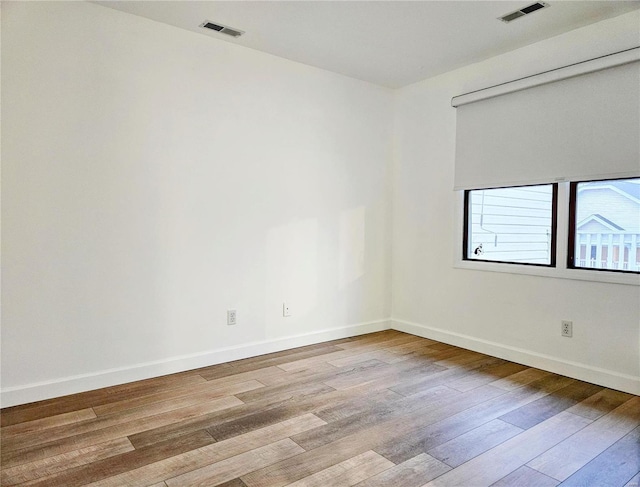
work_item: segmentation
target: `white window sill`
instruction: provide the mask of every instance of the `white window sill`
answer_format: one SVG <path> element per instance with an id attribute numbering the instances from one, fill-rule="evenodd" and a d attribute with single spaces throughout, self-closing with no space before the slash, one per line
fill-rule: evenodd
<path id="1" fill-rule="evenodd" d="M 458 259 L 454 264 L 454 268 L 505 273 L 530 275 L 543 277 L 567 279 L 597 282 L 640 286 L 640 275 L 636 274 L 632 274 L 585 269 L 578 269 L 556 268 L 487 262 L 471 261 Z"/>

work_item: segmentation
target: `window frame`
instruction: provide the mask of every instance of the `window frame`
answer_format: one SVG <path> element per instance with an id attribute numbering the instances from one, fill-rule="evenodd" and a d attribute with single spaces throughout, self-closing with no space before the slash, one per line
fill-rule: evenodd
<path id="1" fill-rule="evenodd" d="M 606 270 L 599 272 L 583 272 L 585 269 L 571 269 L 567 267 L 567 256 L 568 232 L 569 182 L 558 181 L 557 231 L 556 250 L 556 255 L 561 257 L 556 260 L 556 268 L 517 264 L 507 264 L 489 261 L 463 260 L 464 208 L 464 190 L 453 191 L 454 205 L 454 222 L 451 228 L 453 240 L 452 251 L 450 255 L 453 268 L 462 271 L 477 271 L 530 276 L 534 278 L 546 278 L 576 280 L 611 284 L 640 286 L 640 275 L 633 273 L 623 273 Z"/>
<path id="2" fill-rule="evenodd" d="M 593 183 L 613 181 L 620 181 L 632 179 L 639 179 L 636 177 L 620 178 L 587 180 L 573 181 L 569 183 L 569 202 L 568 225 L 567 261 L 566 264 L 567 269 L 579 271 L 590 271 L 614 273 L 628 275 L 640 275 L 640 271 L 636 271 L 620 269 L 606 269 L 594 267 L 581 267 L 575 265 L 576 256 L 575 253 L 575 248 L 577 229 L 577 189 L 579 184 L 584 183 Z M 588 248 L 584 250 L 588 253 Z"/>
<path id="3" fill-rule="evenodd" d="M 463 191 L 464 195 L 463 235 L 462 254 L 462 260 L 469 262 L 480 262 L 540 267 L 547 268 L 556 268 L 557 240 L 558 227 L 557 224 L 558 200 L 558 183 L 546 183 L 544 184 L 516 185 L 487 188 L 468 189 Z M 551 220 L 550 264 L 546 264 L 506 261 L 493 260 L 473 258 L 469 258 L 469 241 L 470 195 L 472 191 L 485 191 L 499 189 L 508 189 L 539 186 L 548 186 L 552 185 Z"/>

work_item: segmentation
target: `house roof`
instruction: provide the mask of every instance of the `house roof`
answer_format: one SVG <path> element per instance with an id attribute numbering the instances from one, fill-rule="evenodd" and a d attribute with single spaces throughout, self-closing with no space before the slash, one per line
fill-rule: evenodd
<path id="1" fill-rule="evenodd" d="M 581 222 L 577 227 L 580 227 L 593 220 L 596 220 L 610 227 L 615 230 L 624 231 L 624 228 L 618 225 L 612 221 L 603 216 L 599 214 L 593 214 Z"/>
<path id="2" fill-rule="evenodd" d="M 639 183 L 624 181 L 618 181 L 615 180 L 611 181 L 600 181 L 585 183 L 579 185 L 579 192 L 591 189 L 611 188 L 624 195 L 633 199 L 640 204 L 640 185 Z"/>

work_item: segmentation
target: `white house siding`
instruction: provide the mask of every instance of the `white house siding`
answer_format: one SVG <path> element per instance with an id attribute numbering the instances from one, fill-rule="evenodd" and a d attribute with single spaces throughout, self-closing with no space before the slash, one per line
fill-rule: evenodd
<path id="1" fill-rule="evenodd" d="M 550 264 L 552 186 L 548 185 L 531 187 L 498 189 L 472 192 L 470 202 L 471 207 L 470 218 L 471 230 L 469 244 L 469 257 L 485 260 L 545 264 Z M 482 243 L 482 252 L 478 254 L 473 253 Z"/>
<path id="2" fill-rule="evenodd" d="M 578 224 L 593 214 L 598 214 L 606 218 L 622 228 L 626 231 L 635 232 L 640 232 L 640 205 L 629 198 L 609 188 L 603 188 L 601 189 L 586 189 L 578 193 L 577 220 Z"/>

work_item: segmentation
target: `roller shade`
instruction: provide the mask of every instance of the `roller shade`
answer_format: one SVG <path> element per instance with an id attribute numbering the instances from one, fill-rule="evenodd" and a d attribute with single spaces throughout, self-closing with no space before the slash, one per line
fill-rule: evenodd
<path id="1" fill-rule="evenodd" d="M 485 90 L 490 98 L 484 98 L 482 91 L 454 98 L 452 102 L 457 109 L 456 159 L 454 189 L 460 190 L 544 183 L 566 180 L 610 179 L 640 175 L 640 48 L 617 54 L 607 60 L 610 67 L 602 68 L 602 61 L 583 63 L 526 79 Z"/>

